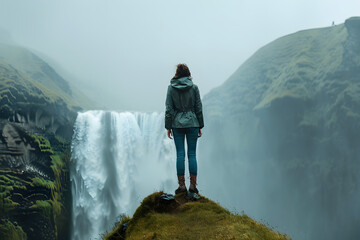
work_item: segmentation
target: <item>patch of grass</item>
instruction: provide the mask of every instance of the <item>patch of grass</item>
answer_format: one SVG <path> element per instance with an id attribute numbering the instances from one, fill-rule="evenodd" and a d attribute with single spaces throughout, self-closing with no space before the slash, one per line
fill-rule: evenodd
<path id="1" fill-rule="evenodd" d="M 115 223 L 113 230 L 110 233 L 106 233 L 102 234 L 102 238 L 105 239 L 109 240 L 120 239 L 125 239 L 124 233 L 123 229 L 125 225 L 128 225 L 131 220 L 130 216 L 122 215 L 120 221 Z"/>
<path id="2" fill-rule="evenodd" d="M 168 204 L 161 201 L 160 197 L 163 192 L 156 192 L 145 198 L 134 214 L 133 218 L 124 218 L 117 228 L 116 228 L 104 238 L 105 240 L 124 239 L 265 239 L 269 240 L 276 239 L 289 239 L 286 235 L 280 234 L 253 220 L 244 214 L 234 214 L 223 208 L 218 204 L 202 196 L 198 201 L 193 202 L 186 199 L 186 194 L 180 194 L 176 196 L 176 207 L 168 207 Z M 128 227 L 125 235 L 123 232 L 123 224 L 128 222 Z"/>

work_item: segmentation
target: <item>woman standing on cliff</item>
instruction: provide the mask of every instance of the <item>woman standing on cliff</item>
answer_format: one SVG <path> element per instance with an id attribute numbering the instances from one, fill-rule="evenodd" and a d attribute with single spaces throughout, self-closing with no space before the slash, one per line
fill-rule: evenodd
<path id="1" fill-rule="evenodd" d="M 177 158 L 176 164 L 179 187 L 175 190 L 175 194 L 188 191 L 185 185 L 185 150 L 184 141 L 186 136 L 187 148 L 188 152 L 187 153 L 189 163 L 190 183 L 189 192 L 192 194 L 198 194 L 197 183 L 197 171 L 196 146 L 198 137 L 201 137 L 202 133 L 201 129 L 204 127 L 204 123 L 202 111 L 202 104 L 199 90 L 197 85 L 193 84 L 191 74 L 187 65 L 178 63 L 175 76 L 171 80 L 170 84 L 168 87 L 166 100 L 165 123 L 165 127 L 167 130 L 167 136 L 172 139 L 171 134 L 174 138 L 175 146 L 176 146 Z"/>

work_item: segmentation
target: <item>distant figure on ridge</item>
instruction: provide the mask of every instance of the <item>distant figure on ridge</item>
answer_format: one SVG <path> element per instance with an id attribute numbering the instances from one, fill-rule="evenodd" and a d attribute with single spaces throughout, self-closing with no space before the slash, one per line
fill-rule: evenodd
<path id="1" fill-rule="evenodd" d="M 171 80 L 170 84 L 168 87 L 166 100 L 165 123 L 165 127 L 167 130 L 167 135 L 171 140 L 174 136 L 174 140 L 177 154 L 176 166 L 179 186 L 175 191 L 175 194 L 188 191 L 185 185 L 185 150 L 184 141 L 186 136 L 189 166 L 190 180 L 189 195 L 198 198 L 197 179 L 197 171 L 196 148 L 198 137 L 201 137 L 202 133 L 201 129 L 204 127 L 204 123 L 202 109 L 202 104 L 199 90 L 197 85 L 193 84 L 191 74 L 187 65 L 178 63 L 175 76 Z"/>

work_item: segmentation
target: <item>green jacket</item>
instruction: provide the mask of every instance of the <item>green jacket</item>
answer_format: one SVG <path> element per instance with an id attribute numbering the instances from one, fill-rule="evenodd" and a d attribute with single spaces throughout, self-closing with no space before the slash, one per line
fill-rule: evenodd
<path id="1" fill-rule="evenodd" d="M 197 85 L 193 84 L 191 77 L 182 77 L 184 78 L 171 79 L 171 83 L 168 87 L 167 95 L 166 100 L 165 123 L 165 129 L 177 128 L 181 128 L 196 127 L 203 128 L 204 124 L 202 110 L 202 103 L 200 97 L 200 93 Z"/>

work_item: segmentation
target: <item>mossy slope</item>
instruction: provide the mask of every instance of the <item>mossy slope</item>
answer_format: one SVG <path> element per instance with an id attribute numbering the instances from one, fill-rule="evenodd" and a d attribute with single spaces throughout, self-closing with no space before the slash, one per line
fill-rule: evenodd
<path id="1" fill-rule="evenodd" d="M 233 199 L 251 194 L 257 197 L 258 201 L 247 200 L 241 204 L 252 208 L 260 217 L 285 229 L 290 236 L 299 239 L 360 239 L 359 220 L 359 208 L 354 204 L 360 201 L 360 192 L 357 186 L 360 178 L 359 152 L 360 131 L 360 17 L 354 17 L 346 20 L 344 24 L 323 28 L 300 31 L 277 39 L 260 49 L 237 69 L 225 83 L 204 96 L 203 102 L 207 133 L 200 147 L 202 158 L 206 160 L 205 171 L 217 176 L 222 173 L 229 183 L 247 183 L 240 187 L 236 184 L 227 185 L 228 198 L 234 205 L 238 204 Z M 217 178 L 206 179 L 213 192 L 223 191 Z M 239 172 L 244 168 L 252 170 L 253 174 L 245 178 Z M 245 190 L 248 184 L 259 184 L 249 190 Z"/>
<path id="2" fill-rule="evenodd" d="M 224 84 L 204 96 L 204 104 L 209 117 L 224 114 L 237 116 L 246 111 L 258 110 L 260 111 L 270 107 L 278 101 L 289 99 L 304 102 L 317 99 L 321 96 L 330 98 L 329 107 L 332 107 L 328 113 L 334 115 L 333 108 L 343 100 L 341 96 L 346 95 L 355 102 L 359 102 L 360 84 L 357 80 L 359 73 L 360 59 L 357 54 L 360 50 L 358 38 L 360 31 L 356 24 L 360 22 L 360 18 L 350 18 L 343 24 L 331 27 L 300 31 L 280 38 L 261 48 L 234 72 Z M 355 112 L 356 108 L 349 103 L 347 111 Z"/>
<path id="3" fill-rule="evenodd" d="M 0 233 L 1 239 L 7 240 L 18 239 L 68 239 L 69 227 L 67 220 L 70 216 L 69 203 L 70 205 L 70 192 L 68 168 L 69 168 L 70 153 L 69 144 L 62 140 L 47 136 L 55 146 L 51 146 L 50 141 L 43 136 L 30 133 L 24 133 L 24 137 L 33 148 L 29 154 L 36 157 L 32 162 L 26 162 L 27 166 L 33 166 L 30 170 L 21 165 L 16 168 L 14 166 L 10 168 L 2 166 L 0 170 L 0 211 L 1 215 L 0 224 Z M 0 159 L 0 163 L 3 164 L 10 158 L 3 154 Z"/>
<path id="4" fill-rule="evenodd" d="M 106 240 L 127 239 L 203 239 L 265 239 L 269 240 L 276 239 L 290 239 L 284 235 L 280 234 L 253 220 L 244 214 L 233 214 L 216 203 L 202 196 L 198 201 L 189 201 L 184 193 L 175 196 L 175 201 L 168 202 L 161 199 L 162 192 L 157 192 L 146 197 L 134 213 L 133 218 L 124 218 L 120 224 L 110 233 L 105 238 Z M 124 232 L 124 224 L 129 225 Z"/>
<path id="5" fill-rule="evenodd" d="M 0 239 L 22 240 L 26 240 L 27 239 L 26 234 L 25 234 L 20 226 L 16 226 L 16 222 L 15 225 L 11 222 L 7 220 L 3 219 L 2 221 L 1 219 L 0 230 Z"/>

